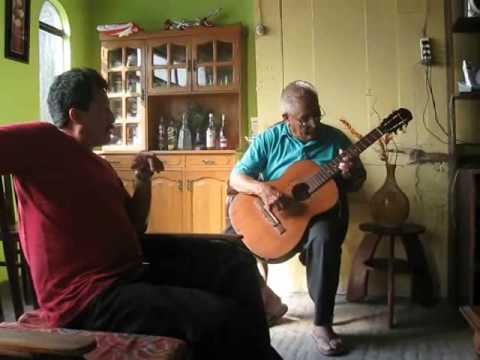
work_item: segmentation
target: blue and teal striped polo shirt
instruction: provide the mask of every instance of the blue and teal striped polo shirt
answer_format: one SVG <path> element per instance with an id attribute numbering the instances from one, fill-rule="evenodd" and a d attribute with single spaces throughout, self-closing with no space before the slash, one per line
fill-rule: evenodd
<path id="1" fill-rule="evenodd" d="M 293 136 L 286 122 L 281 122 L 257 136 L 233 171 L 238 174 L 243 174 L 257 179 L 261 177 L 265 181 L 271 181 L 280 178 L 286 171 L 291 164 L 300 160 L 311 160 L 320 165 L 327 163 L 333 159 L 339 153 L 339 149 L 347 149 L 351 144 L 349 138 L 339 130 L 331 126 L 321 123 L 319 130 L 319 140 L 314 140 L 304 143 Z"/>

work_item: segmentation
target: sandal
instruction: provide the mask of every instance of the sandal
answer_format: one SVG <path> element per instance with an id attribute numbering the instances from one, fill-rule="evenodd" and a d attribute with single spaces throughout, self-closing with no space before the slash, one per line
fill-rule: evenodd
<path id="1" fill-rule="evenodd" d="M 344 344 L 341 338 L 337 336 L 330 338 L 311 334 L 314 340 L 318 350 L 322 355 L 327 356 L 337 356 L 342 355 L 347 353 L 347 349 Z"/>

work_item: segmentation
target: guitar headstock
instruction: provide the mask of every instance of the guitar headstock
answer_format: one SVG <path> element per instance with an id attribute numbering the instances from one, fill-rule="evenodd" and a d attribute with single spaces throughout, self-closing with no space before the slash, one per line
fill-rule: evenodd
<path id="1" fill-rule="evenodd" d="M 397 131 L 402 129 L 407 126 L 408 122 L 413 119 L 412 113 L 408 110 L 404 108 L 400 108 L 394 111 L 387 117 L 383 120 L 378 128 L 384 133 L 393 133 L 391 132 L 397 133 Z"/>

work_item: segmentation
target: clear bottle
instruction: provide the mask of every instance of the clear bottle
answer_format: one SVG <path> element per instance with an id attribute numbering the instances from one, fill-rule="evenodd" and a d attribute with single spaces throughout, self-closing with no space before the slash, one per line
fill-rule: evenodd
<path id="1" fill-rule="evenodd" d="M 195 144 L 194 147 L 195 150 L 204 150 L 205 148 L 204 144 L 202 140 L 200 129 L 198 128 L 196 132 L 194 144 Z"/>
<path id="2" fill-rule="evenodd" d="M 167 130 L 167 150 L 174 150 L 176 149 L 177 141 L 177 128 L 173 119 L 171 119 L 168 125 Z"/>
<path id="3" fill-rule="evenodd" d="M 166 150 L 167 148 L 167 133 L 166 126 L 163 115 L 159 120 L 158 131 L 158 149 L 161 150 Z"/>
<path id="4" fill-rule="evenodd" d="M 216 134 L 215 129 L 213 115 L 213 113 L 209 113 L 209 117 L 208 126 L 206 132 L 206 148 L 209 149 L 215 149 Z"/>
<path id="5" fill-rule="evenodd" d="M 178 136 L 177 149 L 180 150 L 191 150 L 192 148 L 192 138 L 190 129 L 189 129 L 187 117 L 186 113 L 182 113 L 182 123 Z"/>
<path id="6" fill-rule="evenodd" d="M 219 133 L 219 148 L 222 149 L 227 149 L 228 147 L 228 140 L 225 134 L 225 115 L 226 114 L 222 113 L 221 118 L 221 127 Z"/>

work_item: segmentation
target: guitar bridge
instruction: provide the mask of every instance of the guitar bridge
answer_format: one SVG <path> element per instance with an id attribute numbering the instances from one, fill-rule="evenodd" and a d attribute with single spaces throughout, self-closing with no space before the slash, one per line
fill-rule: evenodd
<path id="1" fill-rule="evenodd" d="M 259 208 L 261 211 L 263 215 L 267 220 L 275 229 L 279 234 L 281 234 L 285 233 L 286 229 L 285 228 L 280 221 L 270 209 L 259 199 L 257 199 L 256 204 Z"/>

